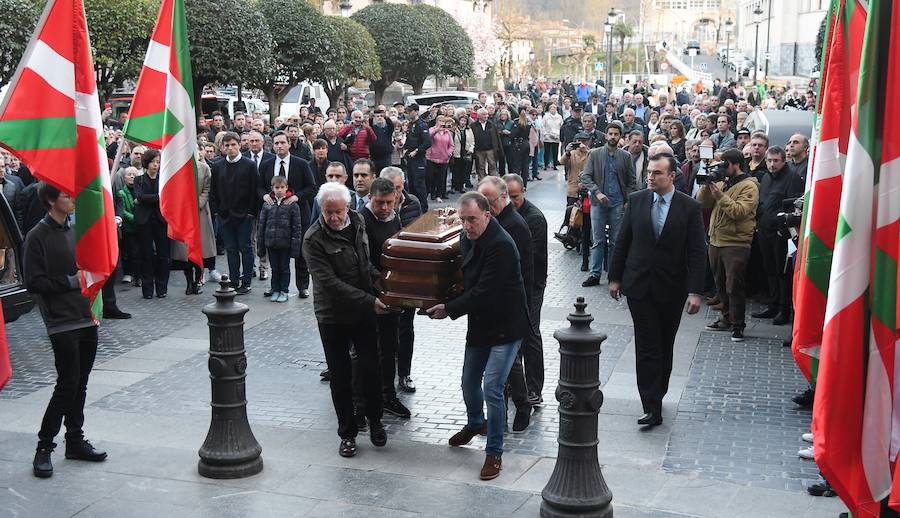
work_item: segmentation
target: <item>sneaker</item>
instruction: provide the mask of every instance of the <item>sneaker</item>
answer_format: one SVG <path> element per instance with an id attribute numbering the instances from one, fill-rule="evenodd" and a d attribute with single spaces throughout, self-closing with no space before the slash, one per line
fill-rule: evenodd
<path id="1" fill-rule="evenodd" d="M 398 388 L 402 391 L 408 393 L 416 393 L 416 388 L 414 383 L 410 376 L 403 376 L 399 378 Z"/>
<path id="2" fill-rule="evenodd" d="M 280 292 L 277 302 L 282 303 L 287 302 L 289 298 L 288 293 L 284 292 Z"/>
<path id="3" fill-rule="evenodd" d="M 808 443 L 813 443 L 814 438 L 812 433 L 805 433 L 801 435 L 801 440 Z"/>
<path id="4" fill-rule="evenodd" d="M 371 423 L 370 430 L 370 440 L 373 445 L 377 447 L 382 447 L 386 445 L 387 441 L 387 437 L 385 429 L 383 425 L 379 420 L 375 422 Z"/>
<path id="5" fill-rule="evenodd" d="M 355 412 L 354 417 L 357 427 L 358 432 L 364 432 L 368 430 L 367 419 L 365 415 L 361 410 L 357 409 Z"/>
<path id="6" fill-rule="evenodd" d="M 387 401 L 384 403 L 383 408 L 385 412 L 401 418 L 410 418 L 411 414 L 410 410 L 404 405 L 400 401 L 396 396 L 393 400 Z"/>
<path id="7" fill-rule="evenodd" d="M 309 290 L 307 289 L 300 289 L 298 294 L 298 298 L 305 299 L 309 297 Z"/>
<path id="8" fill-rule="evenodd" d="M 37 447 L 33 462 L 33 473 L 36 478 L 50 478 L 53 474 L 53 468 L 51 460 L 51 455 L 54 444 L 49 447 Z"/>
<path id="9" fill-rule="evenodd" d="M 530 423 L 531 407 L 524 407 L 521 409 L 517 409 L 514 419 L 512 430 L 513 433 L 522 433 L 526 430 Z"/>
<path id="10" fill-rule="evenodd" d="M 208 278 L 210 282 L 214 282 L 217 283 L 221 281 L 221 274 L 215 269 L 210 269 L 212 270 L 208 270 Z"/>
<path id="11" fill-rule="evenodd" d="M 808 460 L 814 460 L 814 449 L 811 445 L 811 447 L 799 450 L 798 455 L 801 459 Z"/>
<path id="12" fill-rule="evenodd" d="M 487 424 L 485 421 L 481 426 L 474 428 L 465 425 L 460 432 L 458 432 L 451 437 L 448 442 L 450 446 L 461 446 L 469 443 L 477 435 L 481 435 L 483 436 L 487 434 Z"/>
<path id="13" fill-rule="evenodd" d="M 731 329 L 731 324 L 722 320 L 723 319 L 718 319 L 705 326 L 707 330 L 716 331 L 726 331 Z"/>
<path id="14" fill-rule="evenodd" d="M 595 276 L 591 275 L 582 283 L 582 287 L 589 287 L 598 286 L 600 283 L 600 279 Z"/>
<path id="15" fill-rule="evenodd" d="M 65 458 L 68 459 L 80 460 L 94 462 L 100 462 L 105 461 L 107 457 L 107 452 L 97 450 L 86 440 L 80 439 L 71 441 L 67 440 L 66 445 Z"/>
<path id="16" fill-rule="evenodd" d="M 482 480 L 491 480 L 496 478 L 499 476 L 502 464 L 502 460 L 500 456 L 487 455 L 479 477 Z"/>
<path id="17" fill-rule="evenodd" d="M 259 269 L 259 279 L 262 280 L 267 280 L 269 277 L 268 270 L 263 269 Z"/>
<path id="18" fill-rule="evenodd" d="M 326 382 L 330 382 L 331 377 L 330 372 L 330 370 L 326 368 L 320 372 L 320 375 L 321 381 Z"/>
<path id="19" fill-rule="evenodd" d="M 237 288 L 236 291 L 236 295 L 245 295 L 250 293 L 251 291 L 251 287 L 247 285 L 242 285 Z"/>
<path id="20" fill-rule="evenodd" d="M 278 302 L 280 298 L 281 293 L 279 292 L 272 292 L 270 299 L 271 302 Z"/>
<path id="21" fill-rule="evenodd" d="M 807 390 L 791 399 L 795 404 L 803 408 L 811 408 L 813 405 L 815 393 L 813 389 L 809 388 Z"/>
<path id="22" fill-rule="evenodd" d="M 133 282 L 133 277 L 130 275 L 124 275 L 122 278 L 121 282 L 127 284 Z"/>
<path id="23" fill-rule="evenodd" d="M 744 341 L 744 337 L 743 330 L 741 329 L 735 329 L 732 331 L 731 340 L 733 342 L 742 342 Z"/>
<path id="24" fill-rule="evenodd" d="M 836 492 L 834 490 L 827 481 L 823 479 L 823 481 L 815 484 L 810 485 L 807 489 L 808 493 L 812 496 L 828 497 L 832 497 L 836 496 Z"/>

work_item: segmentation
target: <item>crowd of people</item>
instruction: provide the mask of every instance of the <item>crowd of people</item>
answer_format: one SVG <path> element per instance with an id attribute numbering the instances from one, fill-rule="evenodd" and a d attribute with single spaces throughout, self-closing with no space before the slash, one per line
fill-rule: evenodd
<path id="1" fill-rule="evenodd" d="M 780 325 L 791 323 L 789 245 L 779 224 L 784 201 L 802 194 L 808 159 L 808 136 L 797 133 L 787 143 L 770 142 L 765 132 L 752 132 L 744 126 L 761 101 L 737 85 L 716 84 L 707 91 L 657 86 L 642 80 L 617 93 L 583 82 L 570 92 L 561 81 L 516 94 L 481 92 L 467 105 L 432 105 L 425 110 L 413 103 L 357 109 L 354 100 L 323 112 L 311 102 L 299 114 L 269 122 L 262 113 L 214 114 L 197 122 L 203 269 L 187 260 L 187 245 L 168 239 L 167 224 L 159 208 L 159 152 L 122 139 L 121 123 L 105 113 L 116 217 L 121 227 L 119 269 L 104 289 L 104 317 L 130 318 L 115 302 L 116 282 L 140 286 L 145 300 L 167 297 L 170 270 L 183 271 L 186 295 L 198 294 L 206 282 L 217 282 L 216 255 L 225 255 L 228 281 L 238 295 L 250 295 L 253 282 L 271 279 L 263 295 L 275 304 L 288 301 L 292 275 L 299 298 L 311 296 L 328 367 L 321 375 L 330 384 L 343 457 L 358 453 L 355 437 L 367 428 L 373 445 L 384 446 L 387 437 L 381 420 L 384 412 L 407 419 L 412 413 L 399 397 L 417 390 L 412 375 L 415 310 L 392 311 L 378 299 L 382 243 L 435 204 L 460 193 L 457 209 L 463 228 L 463 253 L 473 252 L 474 264 L 464 266 L 465 290 L 461 296 L 428 310 L 432 318 L 470 316 L 462 390 L 468 411 L 467 425 L 449 440 L 452 446 L 467 444 L 476 435 L 488 435 L 482 479 L 496 478 L 500 471 L 507 396 L 516 410 L 511 429 L 514 434 L 529 427 L 533 407 L 542 404 L 544 383 L 543 347 L 538 329 L 547 279 L 547 219 L 526 197 L 527 184 L 562 165 L 566 183 L 567 216 L 556 236 L 582 254 L 582 270 L 588 273 L 584 288 L 602 284 L 605 271 L 612 296 L 628 295 L 639 343 L 638 381 L 645 412 L 639 425 L 658 426 L 671 367 L 671 342 L 681 317 L 670 315 L 669 333 L 646 333 L 650 301 L 638 305 L 641 289 L 631 269 L 646 259 L 646 250 L 632 247 L 629 201 L 647 186 L 655 194 L 643 201 L 654 218 L 650 231 L 655 241 L 674 240 L 673 249 L 697 251 L 692 226 L 666 223 L 667 220 L 690 218 L 696 203 L 703 255 L 700 276 L 693 276 L 666 295 L 685 290 L 694 313 L 703 294 L 707 304 L 721 311 L 707 329 L 730 332 L 733 341 L 742 341 L 748 296 L 766 302 L 766 309 L 754 315 Z M 60 233 L 68 231 L 64 196 L 35 181 L 23 165 L 5 151 L 0 157 L 0 183 L 24 233 L 43 220 Z M 35 475 L 48 477 L 54 424 L 49 422 L 37 448 Z M 580 232 L 570 223 L 572 210 L 585 214 Z M 103 460 L 85 440 L 84 457 Z M 55 421 L 64 393 L 47 413 Z M 696 275 L 695 262 L 674 263 Z M 496 257 L 516 258 L 497 270 Z M 82 358 L 81 372 L 89 372 L 92 359 Z M 671 226 L 682 225 L 678 237 L 669 236 Z M 497 278 L 510 287 L 499 293 Z M 71 291 L 71 281 L 55 288 Z"/>

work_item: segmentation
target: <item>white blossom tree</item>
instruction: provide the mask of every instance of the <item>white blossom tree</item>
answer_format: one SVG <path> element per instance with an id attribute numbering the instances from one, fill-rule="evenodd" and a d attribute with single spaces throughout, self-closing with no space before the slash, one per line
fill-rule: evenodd
<path id="1" fill-rule="evenodd" d="M 474 52 L 474 77 L 481 80 L 486 77 L 488 68 L 498 63 L 502 54 L 502 44 L 496 35 L 496 29 L 491 22 L 488 16 L 474 16 L 468 18 L 464 26 L 466 32 L 472 41 Z"/>

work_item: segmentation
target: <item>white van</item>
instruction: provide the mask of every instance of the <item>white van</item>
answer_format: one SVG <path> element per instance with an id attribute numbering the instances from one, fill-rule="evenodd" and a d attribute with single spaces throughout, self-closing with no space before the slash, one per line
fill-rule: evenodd
<path id="1" fill-rule="evenodd" d="M 316 106 L 325 114 L 330 105 L 329 99 L 325 93 L 322 85 L 318 83 L 304 81 L 290 90 L 282 101 L 279 117 L 287 117 L 299 114 L 301 106 L 307 106 L 310 98 L 314 98 Z"/>

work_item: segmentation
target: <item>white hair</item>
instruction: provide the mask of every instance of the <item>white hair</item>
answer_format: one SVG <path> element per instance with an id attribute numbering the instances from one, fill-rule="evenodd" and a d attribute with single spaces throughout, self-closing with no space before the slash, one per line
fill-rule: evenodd
<path id="1" fill-rule="evenodd" d="M 343 200 L 348 206 L 351 201 L 351 196 L 348 188 L 343 184 L 332 182 L 326 182 L 320 186 L 319 190 L 316 197 L 316 200 L 320 207 L 323 206 L 326 201 L 337 200 Z"/>
<path id="2" fill-rule="evenodd" d="M 394 166 L 388 166 L 382 169 L 379 176 L 382 178 L 386 178 L 392 180 L 396 178 L 404 179 L 404 175 L 403 170 L 399 168 Z"/>

